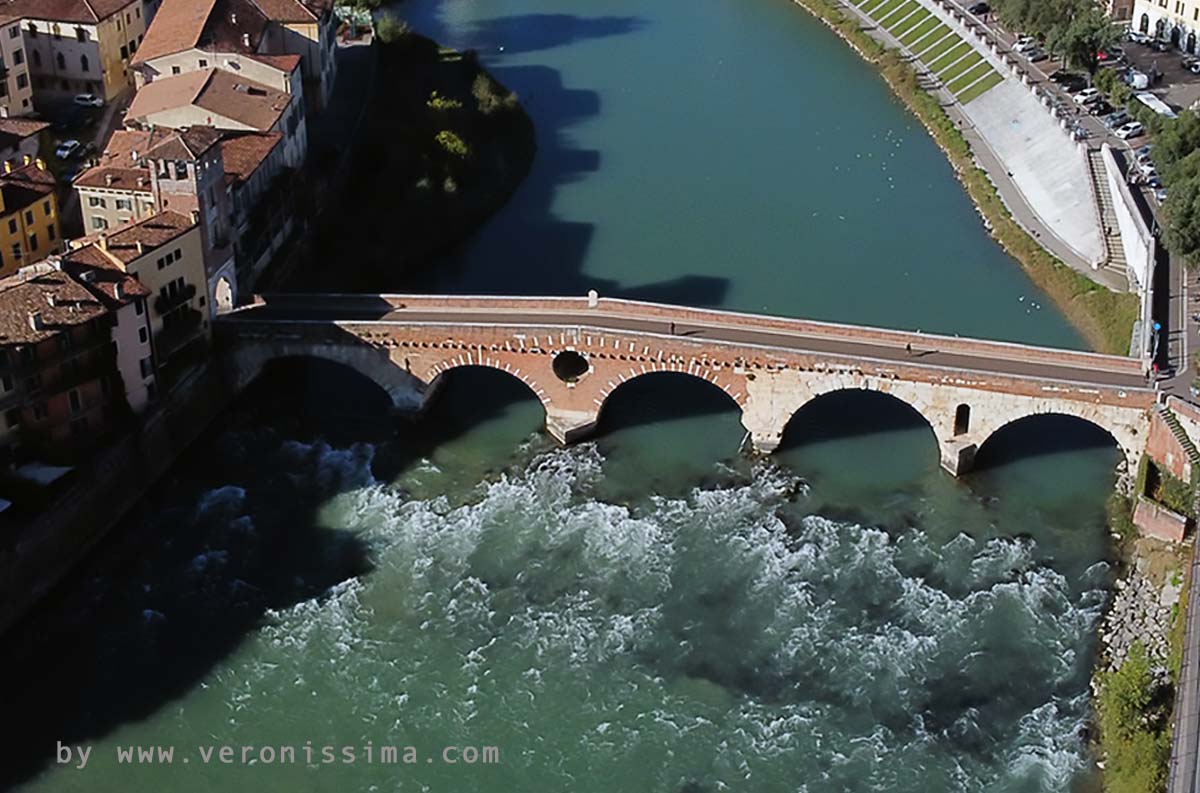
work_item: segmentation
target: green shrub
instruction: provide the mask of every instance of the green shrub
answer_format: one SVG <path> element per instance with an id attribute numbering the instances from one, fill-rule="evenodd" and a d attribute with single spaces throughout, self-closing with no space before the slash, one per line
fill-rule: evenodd
<path id="1" fill-rule="evenodd" d="M 1155 793 L 1164 787 L 1170 748 L 1169 732 L 1161 727 L 1157 712 L 1150 710 L 1157 691 L 1145 646 L 1138 642 L 1132 646 L 1119 670 L 1101 673 L 1099 677 L 1100 687 L 1096 706 L 1099 718 L 1101 745 L 1106 758 L 1105 773 L 1105 790 L 1111 793 Z"/>
<path id="2" fill-rule="evenodd" d="M 375 26 L 376 35 L 383 44 L 394 43 L 402 39 L 411 32 L 408 23 L 390 14 L 385 14 L 378 19 Z"/>
<path id="3" fill-rule="evenodd" d="M 470 157 L 471 151 L 467 143 L 457 134 L 449 130 L 443 130 L 438 132 L 435 138 L 438 143 L 444 151 L 453 156 L 463 159 Z"/>

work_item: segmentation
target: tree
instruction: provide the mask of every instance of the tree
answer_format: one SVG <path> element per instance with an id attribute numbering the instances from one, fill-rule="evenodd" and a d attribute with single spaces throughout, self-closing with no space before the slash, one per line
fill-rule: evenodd
<path id="1" fill-rule="evenodd" d="M 1190 268 L 1200 262 L 1200 178 L 1194 177 L 1171 182 L 1169 194 L 1164 206 L 1165 223 L 1164 240 L 1169 250 L 1185 259 Z"/>
<path id="2" fill-rule="evenodd" d="M 1089 3 L 1074 14 L 1069 23 L 1059 29 L 1060 51 L 1066 55 L 1069 64 L 1086 69 L 1091 74 L 1095 74 L 1099 65 L 1097 53 L 1114 45 L 1121 39 L 1121 34 L 1099 7 Z"/>
<path id="3" fill-rule="evenodd" d="M 405 21 L 401 20 L 390 14 L 383 14 L 375 24 L 376 34 L 382 43 L 389 44 L 398 41 L 410 32 L 409 26 Z"/>

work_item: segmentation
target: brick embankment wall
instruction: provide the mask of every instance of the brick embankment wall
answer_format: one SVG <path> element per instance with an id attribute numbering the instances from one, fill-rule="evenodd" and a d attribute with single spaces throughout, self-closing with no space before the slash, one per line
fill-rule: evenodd
<path id="1" fill-rule="evenodd" d="M 140 427 L 72 473 L 72 483 L 53 501 L 53 506 L 22 527 L 0 549 L 0 634 L 8 630 L 93 550 L 126 513 L 130 511 L 204 429 L 228 404 L 233 396 L 216 367 L 207 367 L 174 391 L 171 398 Z"/>

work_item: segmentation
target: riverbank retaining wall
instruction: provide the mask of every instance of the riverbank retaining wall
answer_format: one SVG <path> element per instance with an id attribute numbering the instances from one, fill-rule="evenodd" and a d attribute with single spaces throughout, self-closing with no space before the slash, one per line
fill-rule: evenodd
<path id="1" fill-rule="evenodd" d="M 146 418 L 144 424 L 98 455 L 92 462 L 71 472 L 71 483 L 55 496 L 54 506 L 17 530 L 0 548 L 0 633 L 6 632 L 75 567 L 148 492 L 178 458 L 232 399 L 233 394 L 217 366 L 204 366 L 173 391 L 170 398 Z"/>

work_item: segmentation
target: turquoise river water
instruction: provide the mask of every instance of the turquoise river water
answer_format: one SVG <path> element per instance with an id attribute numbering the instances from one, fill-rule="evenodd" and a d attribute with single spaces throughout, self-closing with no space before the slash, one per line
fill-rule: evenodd
<path id="1" fill-rule="evenodd" d="M 615 392 L 596 441 L 558 450 L 540 433 L 541 405 L 503 373 L 457 370 L 420 422 L 388 420 L 379 393 L 347 372 L 316 365 L 281 369 L 245 397 L 132 516 L 107 548 L 13 640 L 38 649 L 6 665 L 1 696 L 10 728 L 0 785 L 31 791 L 535 791 L 685 793 L 720 791 L 1057 792 L 1095 789 L 1085 730 L 1095 627 L 1111 581 L 1103 508 L 1118 454 L 1102 431 L 1051 417 L 1012 424 L 982 449 L 979 472 L 961 482 L 940 473 L 932 431 L 911 410 L 887 397 L 851 392 L 823 397 L 796 415 L 781 452 L 762 460 L 737 453 L 743 435 L 734 406 L 705 384 L 665 374 L 640 379 Z M 524 101 L 538 126 L 539 156 L 527 184 L 475 240 L 413 287 L 461 292 L 602 293 L 1078 347 L 1082 341 L 988 236 L 937 149 L 874 73 L 826 29 L 786 0 L 596 0 L 407 0 L 397 8 L 418 30 L 454 47 L 471 47 Z M 174 762 L 121 762 L 120 750 L 174 746 Z M 88 763 L 62 762 L 61 744 L 90 747 Z M 383 747 L 398 746 L 406 763 L 382 763 Z M 497 747 L 499 762 L 482 763 L 482 747 Z"/>

